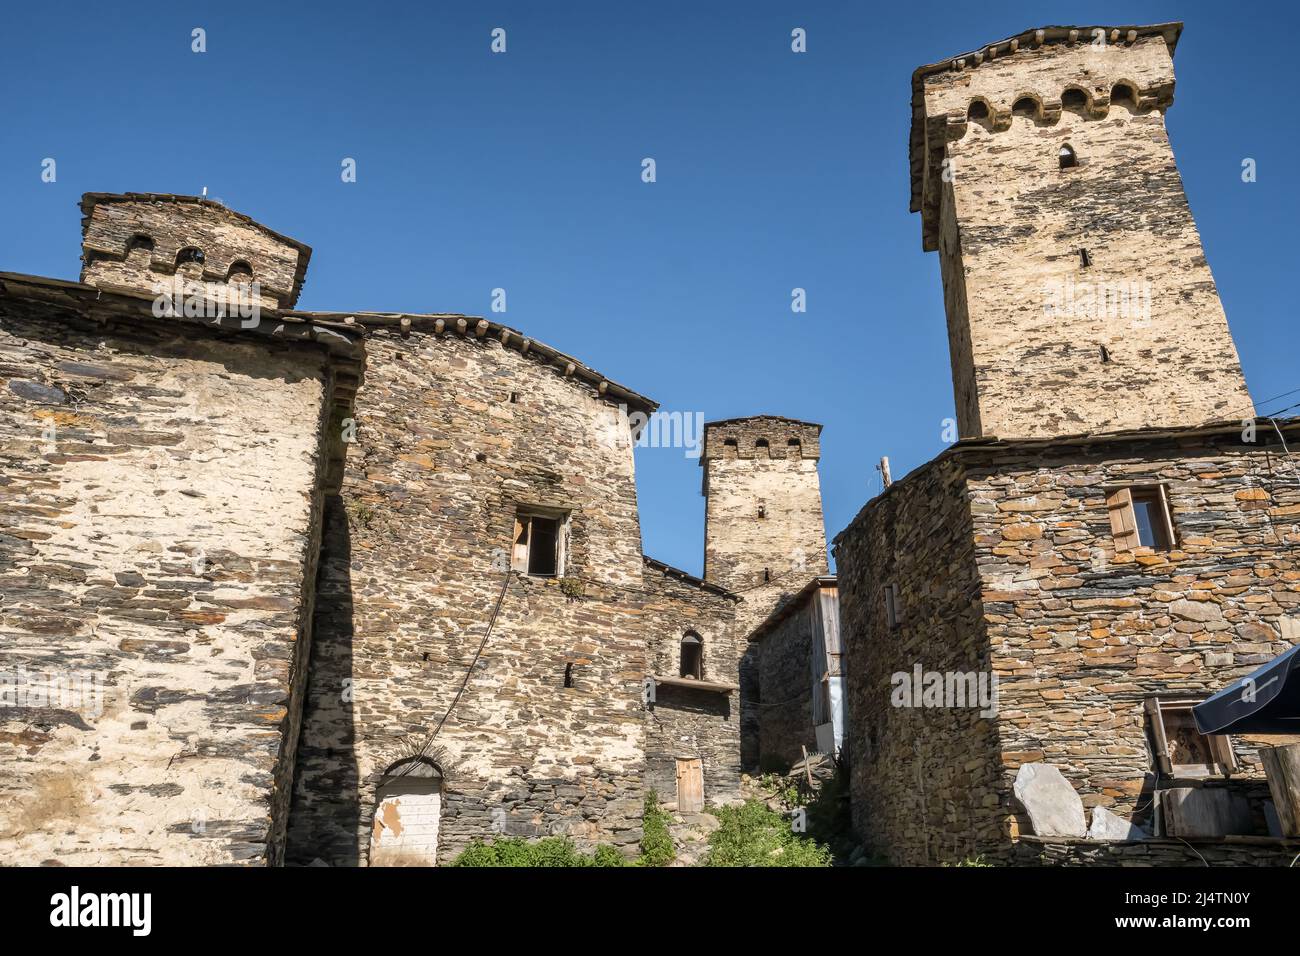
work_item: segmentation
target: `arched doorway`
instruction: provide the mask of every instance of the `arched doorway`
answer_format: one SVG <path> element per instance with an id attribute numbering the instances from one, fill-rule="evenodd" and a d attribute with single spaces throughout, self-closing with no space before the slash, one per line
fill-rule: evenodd
<path id="1" fill-rule="evenodd" d="M 413 757 L 399 761 L 388 768 L 381 778 L 377 789 L 369 856 L 369 866 L 436 866 L 443 780 L 442 773 L 432 761 L 422 757 Z"/>

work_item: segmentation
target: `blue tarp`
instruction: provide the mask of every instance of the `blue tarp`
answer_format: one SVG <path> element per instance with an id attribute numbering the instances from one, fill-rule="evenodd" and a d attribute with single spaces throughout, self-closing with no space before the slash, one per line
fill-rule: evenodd
<path id="1" fill-rule="evenodd" d="M 1194 707 L 1193 712 L 1198 729 L 1203 734 L 1247 733 L 1252 734 L 1300 734 L 1300 644 L 1285 652 L 1252 673 Z"/>

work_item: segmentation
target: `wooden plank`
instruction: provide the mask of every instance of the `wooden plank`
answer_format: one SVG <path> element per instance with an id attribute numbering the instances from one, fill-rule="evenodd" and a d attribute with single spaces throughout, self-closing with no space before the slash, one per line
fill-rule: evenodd
<path id="1" fill-rule="evenodd" d="M 527 518 L 520 519 L 517 515 L 514 525 L 514 534 L 511 566 L 513 570 L 526 573 L 528 562 L 528 535 Z"/>
<path id="2" fill-rule="evenodd" d="M 1160 503 L 1165 524 L 1168 548 L 1172 549 L 1177 546 L 1176 528 L 1172 519 L 1172 511 L 1169 503 L 1166 485 L 1158 485 Z"/>
<path id="3" fill-rule="evenodd" d="M 1117 551 L 1132 550 L 1139 546 L 1139 542 L 1130 488 L 1120 488 L 1109 492 L 1107 496 L 1107 505 L 1112 531 L 1115 541 Z"/>
<path id="4" fill-rule="evenodd" d="M 1300 837 L 1300 743 L 1275 747 L 1266 747 L 1259 750 L 1283 836 L 1293 838 Z"/>
<path id="5" fill-rule="evenodd" d="M 697 813 L 702 811 L 704 804 L 702 762 L 699 758 L 677 759 L 677 797 L 678 811 L 682 813 Z"/>
<path id="6" fill-rule="evenodd" d="M 1160 772 L 1166 775 L 1172 775 L 1172 765 L 1169 753 L 1169 747 L 1164 726 L 1163 718 L 1160 712 L 1160 703 L 1158 699 L 1151 698 L 1145 701 L 1145 706 L 1152 729 L 1153 738 L 1155 745 L 1155 755 Z"/>
<path id="7" fill-rule="evenodd" d="M 1188 788 L 1168 789 L 1162 792 L 1162 809 L 1166 834 L 1173 837 L 1190 838 L 1218 837 L 1237 834 L 1250 834 L 1252 823 L 1249 802 L 1242 796 L 1222 788 Z"/>

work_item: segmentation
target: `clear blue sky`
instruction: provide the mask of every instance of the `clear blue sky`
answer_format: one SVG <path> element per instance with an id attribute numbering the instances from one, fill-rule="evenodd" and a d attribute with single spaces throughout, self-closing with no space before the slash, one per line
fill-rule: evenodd
<path id="1" fill-rule="evenodd" d="M 1257 401 L 1299 386 L 1294 307 L 1297 131 L 1285 108 L 1295 80 L 1282 29 L 1294 8 L 1264 3 L 684 3 L 311 3 L 292 13 L 275 3 L 7 4 L 0 134 L 0 269 L 75 279 L 79 265 L 79 195 L 85 190 L 208 193 L 315 248 L 301 308 L 488 312 L 492 288 L 507 289 L 506 321 L 662 403 L 663 408 L 719 418 L 768 412 L 825 423 L 821 469 L 828 534 L 835 535 L 880 486 L 874 463 L 887 453 L 898 477 L 941 451 L 940 421 L 953 413 L 938 257 L 921 251 L 919 217 L 908 212 L 909 75 L 915 67 L 1039 25 L 1186 21 L 1176 58 L 1179 84 L 1168 124 L 1191 204 Z M 636 452 L 646 552 L 697 573 L 702 565 L 703 511 L 698 464 L 675 449 Z M 508 53 L 489 53 L 491 28 L 506 28 Z M 790 53 L 792 28 L 807 29 L 808 54 Z M 807 289 L 808 313 L 790 312 L 794 286 Z M 340 182 L 342 158 L 357 159 L 358 182 Z M 1241 183 L 1242 158 L 1258 160 L 1258 182 Z M 206 29 L 208 53 L 191 53 L 192 28 Z M 57 159 L 57 183 L 41 183 L 40 162 Z M 658 182 L 641 183 L 642 158 L 656 159 Z"/>

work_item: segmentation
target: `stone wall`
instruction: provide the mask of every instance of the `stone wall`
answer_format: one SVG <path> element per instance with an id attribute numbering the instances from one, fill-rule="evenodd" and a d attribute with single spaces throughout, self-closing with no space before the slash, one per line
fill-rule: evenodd
<path id="1" fill-rule="evenodd" d="M 1160 32 L 1128 42 L 1046 42 L 925 75 L 918 116 L 931 154 L 924 175 L 939 208 L 924 212 L 941 256 L 960 435 L 1012 438 L 1060 435 L 1149 426 L 1184 426 L 1251 415 L 1253 410 L 1236 351 L 1172 153 L 1163 113 L 1172 104 L 1174 80 L 1169 41 Z M 1061 168 L 1058 154 L 1068 145 L 1079 159 L 1074 168 Z"/>
<path id="2" fill-rule="evenodd" d="M 87 194 L 83 197 L 83 258 L 82 281 L 90 285 L 124 287 L 152 295 L 156 282 L 170 283 L 174 278 L 225 286 L 236 263 L 249 267 L 248 281 L 257 283 L 261 292 L 259 306 L 292 308 L 301 289 L 311 250 L 210 199 L 159 194 Z M 203 253 L 203 263 L 178 264 L 178 254 L 189 247 Z M 133 239 L 146 238 L 153 248 L 132 248 Z"/>
<path id="3" fill-rule="evenodd" d="M 1170 694 L 1203 699 L 1290 647 L 1282 635 L 1282 617 L 1300 615 L 1300 491 L 1281 447 L 1262 429 L 1255 444 L 1243 444 L 1238 432 L 1179 439 L 1113 440 L 1091 447 L 1030 448 L 966 454 L 985 620 L 999 677 L 1004 812 L 1011 833 L 1028 831 L 1008 794 L 1019 763 L 1043 760 L 1059 767 L 1089 806 L 1104 806 L 1126 815 L 1147 801 L 1153 767 L 1142 702 L 1149 696 Z M 1173 551 L 1116 551 L 1105 501 L 1106 488 L 1145 483 L 1165 485 L 1178 540 Z M 1256 743 L 1235 735 L 1232 740 L 1245 779 L 1262 778 Z"/>
<path id="4" fill-rule="evenodd" d="M 1059 767 L 1088 808 L 1102 806 L 1129 817 L 1148 806 L 1155 777 L 1143 702 L 1151 695 L 1205 698 L 1288 648 L 1283 621 L 1300 613 L 1300 495 L 1287 454 L 1261 430 L 1254 443 L 1243 443 L 1239 431 L 1224 428 L 1064 442 L 960 445 L 919 469 L 869 504 L 836 541 L 847 671 L 855 828 L 898 862 L 953 861 L 977 852 L 1005 858 L 1009 839 L 1032 831 L 1011 790 L 1020 764 L 1041 761 Z M 975 710 L 895 708 L 888 703 L 888 674 L 919 665 L 926 671 L 992 670 L 998 678 L 996 719 L 981 719 Z M 1145 483 L 1165 485 L 1178 538 L 1172 551 L 1116 551 L 1105 499 L 1106 488 Z M 1240 790 L 1262 785 L 1257 741 L 1233 735 Z M 892 633 L 885 627 L 880 587 L 891 580 L 900 585 L 903 623 Z M 1300 422 L 1281 425 L 1294 446 Z M 936 794 L 948 806 L 936 813 Z"/>
<path id="5" fill-rule="evenodd" d="M 147 300 L 124 303 L 76 284 L 37 280 L 24 285 L 50 302 L 19 298 L 8 276 L 0 300 L 0 619 L 0 664 L 7 698 L 0 710 L 0 853 L 8 864 L 132 865 L 257 864 L 280 860 L 306 655 L 332 376 L 325 348 L 278 343 L 254 331 L 238 337 L 204 326 L 151 319 Z M 92 681 L 89 696 L 40 698 L 34 690 L 81 677 Z M 31 683 L 13 685 L 21 671 Z"/>
<path id="6" fill-rule="evenodd" d="M 396 329 L 373 329 L 367 342 L 367 374 L 356 399 L 357 439 L 350 445 L 340 499 L 331 510 L 322 562 L 317 631 L 289 843 L 290 863 L 365 864 L 378 779 L 389 766 L 433 736 L 430 750 L 445 780 L 439 860 L 452 859 L 471 839 L 500 833 L 569 833 L 581 847 L 607 841 L 631 851 L 639 839 L 646 736 L 641 687 L 647 665 L 643 570 L 630 432 L 616 402 L 535 350 L 504 346 L 498 338 L 434 331 L 430 321 L 402 336 Z M 570 515 L 565 582 L 509 571 L 517 507 L 545 506 Z"/>
<path id="7" fill-rule="evenodd" d="M 814 591 L 777 624 L 768 627 L 756 643 L 758 652 L 760 697 L 759 768 L 765 772 L 785 772 L 803 756 L 801 744 L 811 753 L 817 751 L 812 712 L 813 689 L 811 663 L 813 640 L 824 640 L 823 634 L 813 634 L 813 619 L 808 603 L 819 599 L 818 592 Z"/>
<path id="8" fill-rule="evenodd" d="M 1048 839 L 1026 836 L 1015 841 L 1011 858 L 1016 865 L 1129 867 L 1134 866 L 1179 866 L 1183 867 L 1228 866 L 1290 867 L 1300 851 L 1300 841 L 1263 838 L 1188 842 L 1174 839 L 1158 839 L 1128 842 L 1105 842 L 1089 840 Z"/>
<path id="9" fill-rule="evenodd" d="M 662 684 L 656 687 L 655 708 L 648 714 L 646 728 L 646 788 L 656 790 L 663 802 L 675 800 L 677 759 L 700 759 L 704 776 L 704 795 L 707 802 L 725 802 L 738 796 L 741 772 L 738 692 L 676 687 Z M 737 685 L 741 653 L 735 627 L 737 599 L 688 577 L 649 563 L 645 571 L 645 584 L 648 595 L 645 607 L 649 628 L 647 639 L 652 675 L 676 678 L 680 672 L 680 639 L 689 630 L 700 636 L 703 646 L 703 681 Z"/>
<path id="10" fill-rule="evenodd" d="M 738 634 L 746 637 L 779 605 L 794 596 L 810 577 L 829 572 L 818 470 L 820 425 L 772 416 L 757 417 L 706 423 L 702 464 L 705 469 L 706 512 L 704 578 L 743 595 L 744 601 L 737 610 Z M 741 703 L 742 765 L 754 768 L 758 762 L 759 710 L 747 703 Z M 756 648 L 744 648 L 739 677 L 742 702 L 759 701 L 759 684 Z"/>
<path id="11" fill-rule="evenodd" d="M 923 707 L 896 697 L 896 674 L 911 678 L 916 669 L 944 674 L 989 671 L 989 656 L 979 600 L 980 589 L 968 494 L 961 465 L 943 457 L 907 476 L 871 502 L 835 540 L 848 724 L 853 828 L 865 842 L 897 864 L 930 864 L 959 860 L 999 837 L 996 785 L 1001 771 L 996 725 L 975 707 Z M 898 586 L 901 621 L 894 629 L 887 623 L 883 587 L 889 583 Z"/>

